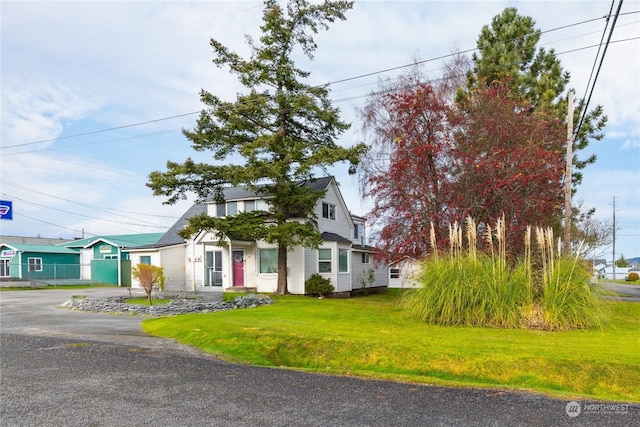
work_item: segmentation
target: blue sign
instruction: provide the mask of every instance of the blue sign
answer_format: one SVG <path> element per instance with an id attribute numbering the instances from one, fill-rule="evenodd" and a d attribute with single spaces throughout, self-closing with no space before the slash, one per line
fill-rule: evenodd
<path id="1" fill-rule="evenodd" d="M 0 200 L 0 219 L 8 220 L 12 220 L 13 209 L 12 208 L 12 201 Z"/>

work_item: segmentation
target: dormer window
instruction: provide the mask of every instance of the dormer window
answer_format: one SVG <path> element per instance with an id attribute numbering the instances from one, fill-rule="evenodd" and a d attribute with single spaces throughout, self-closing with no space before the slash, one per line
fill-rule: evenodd
<path id="1" fill-rule="evenodd" d="M 336 207 L 335 205 L 324 202 L 322 204 L 322 217 L 328 219 L 335 220 L 335 213 Z"/>

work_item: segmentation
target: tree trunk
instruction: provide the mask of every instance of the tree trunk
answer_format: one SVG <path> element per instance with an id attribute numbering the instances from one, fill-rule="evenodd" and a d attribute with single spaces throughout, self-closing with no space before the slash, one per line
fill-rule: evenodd
<path id="1" fill-rule="evenodd" d="M 276 295 L 284 295 L 288 293 L 287 284 L 287 249 L 285 245 L 280 245 L 278 248 L 278 277 Z"/>

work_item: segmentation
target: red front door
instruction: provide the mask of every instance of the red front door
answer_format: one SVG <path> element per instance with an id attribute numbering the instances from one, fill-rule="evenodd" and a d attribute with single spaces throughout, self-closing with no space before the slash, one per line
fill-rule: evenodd
<path id="1" fill-rule="evenodd" d="M 233 262 L 233 287 L 244 287 L 244 250 L 235 250 L 232 252 Z"/>

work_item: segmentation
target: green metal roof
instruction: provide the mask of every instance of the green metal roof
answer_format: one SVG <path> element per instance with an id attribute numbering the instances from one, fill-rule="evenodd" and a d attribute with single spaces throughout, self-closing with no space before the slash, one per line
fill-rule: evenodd
<path id="1" fill-rule="evenodd" d="M 69 248 L 83 248 L 96 242 L 105 242 L 120 247 L 134 247 L 156 243 L 165 233 L 144 233 L 142 234 L 117 235 L 95 236 L 88 238 L 76 240 L 59 244 L 58 246 L 63 246 Z"/>
<path id="2" fill-rule="evenodd" d="M 5 243 L 0 244 L 0 248 L 6 248 L 14 250 L 21 252 L 46 253 L 71 254 L 79 254 L 78 250 L 76 249 L 65 247 L 46 245 L 26 244 L 10 243 L 12 244 Z"/>

